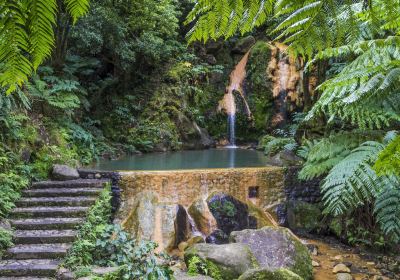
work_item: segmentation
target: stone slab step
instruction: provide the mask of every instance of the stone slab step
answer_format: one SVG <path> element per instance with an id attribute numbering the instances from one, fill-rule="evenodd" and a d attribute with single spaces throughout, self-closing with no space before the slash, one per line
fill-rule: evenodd
<path id="1" fill-rule="evenodd" d="M 15 208 L 11 211 L 10 216 L 11 219 L 20 218 L 40 218 L 45 217 L 49 218 L 68 217 L 74 218 L 77 217 L 85 217 L 89 207 L 75 206 L 77 207 L 25 207 L 27 208 L 19 207 Z"/>
<path id="2" fill-rule="evenodd" d="M 32 244 L 55 243 L 67 243 L 72 242 L 75 240 L 77 232 L 73 230 L 16 230 L 13 235 L 15 244 Z"/>
<path id="3" fill-rule="evenodd" d="M 14 277 L 18 276 L 41 277 L 39 276 L 48 277 L 54 277 L 56 274 L 58 266 L 61 262 L 59 260 L 49 259 L 35 259 L 19 260 L 15 260 L 9 259 L 11 260 L 4 260 L 0 261 L 0 277 Z M 11 278 L 5 278 L 8 279 L 13 279 Z"/>
<path id="4" fill-rule="evenodd" d="M 7 258 L 16 259 L 60 259 L 66 256 L 67 252 L 71 248 L 72 244 L 64 243 L 58 244 L 35 244 L 17 245 L 13 247 L 8 249 L 6 254 Z"/>
<path id="5" fill-rule="evenodd" d="M 47 197 L 68 196 L 97 196 L 102 190 L 102 188 L 48 188 L 46 189 L 32 189 L 24 190 L 23 192 L 23 196 L 26 197 Z"/>
<path id="6" fill-rule="evenodd" d="M 60 229 L 74 229 L 81 224 L 85 222 L 83 218 L 38 218 L 36 219 L 28 219 L 10 220 L 11 226 L 18 230 L 39 230 Z"/>
<path id="7" fill-rule="evenodd" d="M 91 206 L 96 201 L 96 197 L 89 196 L 76 196 L 72 197 L 36 197 L 22 198 L 16 202 L 17 207 L 21 207 L 44 206 Z"/>
<path id="8" fill-rule="evenodd" d="M 31 187 L 32 189 L 36 189 L 61 188 L 103 188 L 105 183 L 109 182 L 109 180 L 103 179 L 78 179 L 78 180 L 56 181 L 48 181 L 34 182 Z"/>

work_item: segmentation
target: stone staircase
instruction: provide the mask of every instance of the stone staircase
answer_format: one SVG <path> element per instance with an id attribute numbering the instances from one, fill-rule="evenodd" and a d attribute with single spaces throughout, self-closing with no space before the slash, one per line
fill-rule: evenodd
<path id="1" fill-rule="evenodd" d="M 10 222 L 14 230 L 14 246 L 9 248 L 4 258 L 0 262 L 0 280 L 33 280 L 38 279 L 45 280 L 54 278 L 61 260 L 67 253 L 77 234 L 76 227 L 84 222 L 86 214 L 90 207 L 95 202 L 98 195 L 102 190 L 107 180 L 91 179 L 80 179 L 64 181 L 48 181 L 33 183 L 31 188 L 24 191 L 21 199 L 17 202 L 17 206 L 10 215 Z"/>

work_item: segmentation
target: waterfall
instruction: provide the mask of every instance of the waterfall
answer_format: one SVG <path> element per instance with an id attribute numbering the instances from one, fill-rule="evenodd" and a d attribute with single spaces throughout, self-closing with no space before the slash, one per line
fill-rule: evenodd
<path id="1" fill-rule="evenodd" d="M 246 67 L 249 57 L 250 51 L 248 51 L 239 62 L 231 73 L 230 76 L 230 82 L 226 90 L 223 100 L 220 101 L 219 107 L 220 111 L 222 109 L 227 113 L 228 117 L 228 127 L 229 145 L 228 147 L 232 148 L 236 148 L 235 141 L 235 129 L 236 111 L 237 111 L 235 99 L 234 92 L 237 92 L 242 99 L 245 106 L 245 110 L 248 117 L 251 118 L 251 113 L 250 108 L 245 97 L 243 83 L 246 77 Z"/>
<path id="2" fill-rule="evenodd" d="M 228 131 L 230 147 L 236 147 L 235 138 L 235 121 L 236 115 L 234 114 L 228 114 Z"/>

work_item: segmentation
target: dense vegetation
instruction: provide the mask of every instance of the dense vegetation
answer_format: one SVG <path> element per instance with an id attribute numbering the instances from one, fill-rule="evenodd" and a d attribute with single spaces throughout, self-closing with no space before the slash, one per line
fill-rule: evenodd
<path id="1" fill-rule="evenodd" d="M 224 36 L 225 38 L 233 36 L 239 31 L 243 34 L 263 25 L 269 26 L 270 34 L 289 45 L 289 52 L 306 60 L 308 69 L 312 69 L 317 61 L 324 61 L 327 66 L 326 78 L 318 87 L 321 97 L 308 113 L 304 121 L 305 126 L 322 117 L 327 126 L 323 138 L 306 143 L 307 152 L 300 148 L 307 162 L 300 175 L 304 180 L 327 174 L 321 188 L 324 200 L 326 213 L 337 215 L 354 213 L 358 208 L 372 206 L 374 214 L 384 233 L 395 241 L 400 239 L 400 214 L 398 174 L 391 166 L 399 166 L 398 143 L 400 137 L 393 131 L 384 136 L 384 131 L 397 130 L 399 118 L 398 101 L 399 73 L 398 65 L 399 57 L 399 3 L 395 1 L 336 1 L 326 0 L 324 1 L 199 1 L 188 17 L 188 21 L 194 21 L 194 25 L 188 35 L 190 41 L 215 39 Z M 379 130 L 377 136 L 374 130 Z"/>
<path id="2" fill-rule="evenodd" d="M 399 128 L 400 48 L 400 3 L 394 0 L 344 1 L 325 0 L 317 1 L 282 0 L 270 1 L 213 0 L 209 1 L 143 0 L 92 1 L 82 0 L 0 0 L 0 217 L 5 217 L 30 181 L 46 178 L 53 163 L 63 163 L 76 166 L 89 164 L 100 157 L 114 158 L 124 153 L 160 151 L 205 147 L 194 141 L 199 138 L 198 126 L 206 129 L 215 140 L 223 139 L 226 132 L 226 116 L 216 109 L 225 89 L 229 73 L 245 51 L 230 51 L 250 34 L 257 40 L 250 52 L 247 75 L 253 119 L 249 120 L 242 114 L 238 114 L 238 137 L 245 143 L 260 138 L 259 145 L 271 156 L 284 149 L 293 151 L 305 161 L 299 176 L 303 181 L 322 177 L 321 189 L 326 214 L 353 221 L 346 228 L 348 237 L 359 233 L 365 237 L 356 239 L 373 246 L 377 242 L 395 244 L 400 241 L 400 137 L 397 132 Z M 270 51 L 265 42 L 271 40 L 286 43 L 290 56 L 301 58 L 305 65 L 305 75 L 318 72 L 318 84 L 316 98 L 296 109 L 290 124 L 275 130 L 269 127 L 274 105 L 270 81 L 265 77 Z M 137 247 L 120 229 L 108 228 L 105 223 L 109 214 L 95 207 L 92 212 L 93 218 L 81 230 L 81 242 L 76 244 L 67 262 L 70 267 L 86 266 L 100 263 L 104 255 L 110 256 L 112 251 L 122 252 L 120 258 L 109 260 L 124 267 L 120 272 L 128 279 L 148 269 L 136 257 L 153 259 L 154 243 Z M 8 247 L 11 241 L 8 232 L 0 231 L 0 247 Z M 159 278 L 170 273 L 152 263 Z M 119 237 L 113 241 L 108 237 L 116 231 Z M 85 227 L 96 227 L 90 233 Z"/>

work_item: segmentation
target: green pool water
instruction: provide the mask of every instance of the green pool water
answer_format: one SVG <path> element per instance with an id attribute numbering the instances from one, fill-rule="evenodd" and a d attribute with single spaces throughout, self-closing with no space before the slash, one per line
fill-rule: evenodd
<path id="1" fill-rule="evenodd" d="M 119 170 L 168 170 L 191 169 L 224 168 L 253 167 L 267 166 L 267 158 L 259 151 L 244 149 L 220 149 L 214 149 L 195 151 L 182 151 L 162 153 L 153 153 L 138 155 L 127 156 L 117 160 L 101 160 L 92 166 L 94 168 L 100 170 L 114 171 Z"/>

